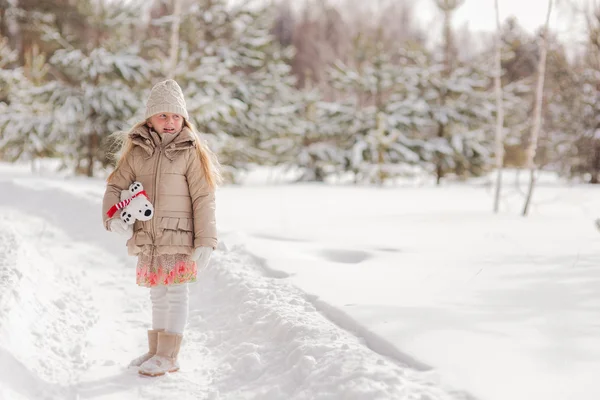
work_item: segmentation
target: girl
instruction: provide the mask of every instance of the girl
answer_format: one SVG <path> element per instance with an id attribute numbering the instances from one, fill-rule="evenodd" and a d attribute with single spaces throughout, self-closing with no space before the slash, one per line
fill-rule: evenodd
<path id="1" fill-rule="evenodd" d="M 174 80 L 166 80 L 155 85 L 152 89 L 146 105 L 145 121 L 138 123 L 129 131 L 122 147 L 122 152 L 115 169 L 108 178 L 102 209 L 105 228 L 110 231 L 131 236 L 127 242 L 128 254 L 138 256 L 136 271 L 138 285 L 149 287 L 152 306 L 152 329 L 148 331 L 149 352 L 132 361 L 130 365 L 138 366 L 141 374 L 155 376 L 177 371 L 179 367 L 177 359 L 188 314 L 188 283 L 196 281 L 197 268 L 204 268 L 217 244 L 215 213 L 215 189 L 220 180 L 215 156 L 200 139 L 190 123 L 182 90 Z M 120 201 L 120 193 L 135 181 L 141 182 L 154 206 L 155 214 L 151 220 L 144 222 L 136 221 L 132 228 L 119 219 L 118 212 L 112 220 L 106 214 L 109 208 Z"/>

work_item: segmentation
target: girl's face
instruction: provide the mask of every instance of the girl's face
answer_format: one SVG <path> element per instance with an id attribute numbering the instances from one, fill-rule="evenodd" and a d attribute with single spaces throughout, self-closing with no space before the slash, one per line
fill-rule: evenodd
<path id="1" fill-rule="evenodd" d="M 148 126 L 154 129 L 157 133 L 162 134 L 171 134 L 178 133 L 182 128 L 184 121 L 184 117 L 178 114 L 170 113 L 166 112 L 153 115 L 148 121 Z"/>

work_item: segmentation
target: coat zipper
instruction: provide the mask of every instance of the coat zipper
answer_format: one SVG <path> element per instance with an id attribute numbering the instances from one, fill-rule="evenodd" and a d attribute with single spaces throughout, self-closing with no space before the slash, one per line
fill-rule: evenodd
<path id="1" fill-rule="evenodd" d="M 156 212 L 158 209 L 158 191 L 159 175 L 160 165 L 162 157 L 162 146 L 158 146 L 158 158 L 156 166 L 155 174 L 154 197 L 153 202 L 153 206 Z M 152 239 L 153 249 L 155 246 L 156 236 L 156 232 L 155 221 L 157 217 L 155 213 L 155 215 L 152 219 Z"/>

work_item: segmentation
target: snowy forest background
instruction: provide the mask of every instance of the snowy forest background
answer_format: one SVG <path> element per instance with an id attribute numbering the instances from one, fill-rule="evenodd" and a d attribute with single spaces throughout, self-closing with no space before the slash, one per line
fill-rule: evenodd
<path id="1" fill-rule="evenodd" d="M 453 27 L 452 16 L 465 0 L 430 0 L 440 8 L 440 31 L 419 26 L 410 0 L 380 1 L 378 7 L 365 8 L 365 2 L 312 0 L 302 1 L 148 0 L 0 0 L 0 161 L 31 160 L 42 157 L 59 158 L 69 170 L 92 177 L 112 167 L 110 134 L 140 121 L 151 85 L 167 77 L 175 78 L 183 87 L 192 121 L 218 155 L 228 181 L 235 182 L 243 171 L 256 165 L 283 166 L 300 172 L 300 181 L 323 181 L 344 176 L 358 183 L 388 183 L 399 177 L 427 174 L 439 181 L 480 176 L 495 169 L 497 108 L 494 87 L 495 34 L 486 37 Z M 527 149 L 530 144 L 540 56 L 546 36 L 547 54 L 540 133 L 535 154 L 535 166 L 567 177 L 597 184 L 600 180 L 600 8 L 584 10 L 587 34 L 586 43 L 561 43 L 553 32 L 527 33 L 514 18 L 501 21 L 501 48 L 503 112 L 503 166 L 527 168 Z M 540 10 L 541 24 L 546 11 Z"/>

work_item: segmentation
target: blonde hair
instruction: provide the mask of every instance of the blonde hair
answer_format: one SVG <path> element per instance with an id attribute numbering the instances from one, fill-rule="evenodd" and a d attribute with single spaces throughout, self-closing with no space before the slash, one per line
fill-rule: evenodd
<path id="1" fill-rule="evenodd" d="M 194 136 L 195 146 L 196 152 L 201 164 L 207 183 L 212 190 L 215 190 L 218 185 L 222 183 L 222 177 L 220 173 L 220 165 L 214 152 L 208 146 L 206 142 L 202 140 L 194 126 L 185 118 L 183 126 L 191 130 Z M 118 151 L 113 153 L 114 157 L 118 157 L 115 168 L 107 178 L 107 183 L 111 180 L 134 147 L 133 141 L 127 132 L 118 131 L 112 134 L 110 139 L 113 139 L 115 144 L 112 146 L 113 150 L 115 146 L 119 147 Z M 142 121 L 134 126 L 132 130 L 142 126 L 147 125 L 147 121 Z"/>

